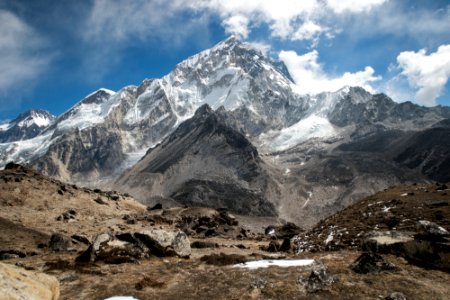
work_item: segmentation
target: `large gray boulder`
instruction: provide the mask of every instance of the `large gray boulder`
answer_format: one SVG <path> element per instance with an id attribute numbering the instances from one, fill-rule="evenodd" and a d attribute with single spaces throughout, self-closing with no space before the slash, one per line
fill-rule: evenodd
<path id="1" fill-rule="evenodd" d="M 351 266 L 351 268 L 354 272 L 362 274 L 385 272 L 394 272 L 398 270 L 396 266 L 389 262 L 384 259 L 381 255 L 371 252 L 363 252 L 355 261 Z"/>
<path id="2" fill-rule="evenodd" d="M 416 228 L 418 232 L 417 237 L 418 239 L 433 240 L 441 240 L 446 237 L 450 236 L 449 232 L 445 229 L 437 224 L 426 220 L 421 220 L 416 223 Z"/>
<path id="3" fill-rule="evenodd" d="M 131 262 L 137 262 L 137 260 L 148 256 L 148 249 L 142 247 L 137 243 L 135 243 L 118 239 L 114 236 L 108 233 L 102 233 L 95 237 L 92 243 L 84 253 L 77 257 L 76 261 L 85 263 L 99 261 L 103 261 L 107 263 L 115 264 Z"/>
<path id="4" fill-rule="evenodd" d="M 149 248 L 151 253 L 158 256 L 169 256 L 174 255 L 187 258 L 191 255 L 191 249 L 189 240 L 187 236 L 184 232 L 180 231 L 176 232 L 171 232 L 163 230 L 146 230 L 139 232 L 135 233 L 134 236 L 145 244 Z"/>

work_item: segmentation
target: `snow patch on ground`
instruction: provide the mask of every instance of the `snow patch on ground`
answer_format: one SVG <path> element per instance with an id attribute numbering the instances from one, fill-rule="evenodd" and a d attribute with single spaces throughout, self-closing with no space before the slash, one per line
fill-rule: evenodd
<path id="1" fill-rule="evenodd" d="M 316 260 L 310 259 L 300 259 L 296 260 L 264 260 L 252 261 L 235 265 L 232 267 L 239 268 L 255 269 L 262 268 L 266 268 L 271 266 L 284 267 L 306 266 L 312 265 L 315 261 Z"/>
<path id="2" fill-rule="evenodd" d="M 112 296 L 114 297 L 110 297 L 103 300 L 140 300 L 131 296 Z"/>
<path id="3" fill-rule="evenodd" d="M 325 241 L 324 241 L 326 245 L 332 241 L 333 241 L 334 237 L 334 233 L 335 232 L 331 231 Z"/>

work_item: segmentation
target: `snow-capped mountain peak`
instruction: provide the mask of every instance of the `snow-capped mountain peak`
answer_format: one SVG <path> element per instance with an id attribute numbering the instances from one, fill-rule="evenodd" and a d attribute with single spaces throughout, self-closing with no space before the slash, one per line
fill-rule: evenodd
<path id="1" fill-rule="evenodd" d="M 0 142 L 10 142 L 19 140 L 32 138 L 36 136 L 41 132 L 47 127 L 51 125 L 54 121 L 56 117 L 51 114 L 47 111 L 38 109 L 32 109 L 21 114 L 16 118 L 10 122 L 0 125 Z"/>

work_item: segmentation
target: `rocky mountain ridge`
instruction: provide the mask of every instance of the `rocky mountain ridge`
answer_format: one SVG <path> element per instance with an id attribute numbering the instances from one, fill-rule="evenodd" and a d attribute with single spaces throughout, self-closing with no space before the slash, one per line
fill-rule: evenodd
<path id="1" fill-rule="evenodd" d="M 32 109 L 21 114 L 15 119 L 8 123 L 0 124 L 0 143 L 5 143 L 34 138 L 55 121 L 56 117 L 51 114 L 47 111 L 38 109 Z"/>
<path id="2" fill-rule="evenodd" d="M 220 203 L 236 208 L 251 207 L 250 203 L 223 202 L 219 191 L 230 190 L 229 183 L 239 187 L 239 194 L 260 202 L 271 211 L 287 220 L 302 219 L 306 227 L 363 197 L 393 184 L 416 181 L 445 180 L 449 154 L 445 143 L 449 128 L 444 126 L 450 117 L 450 107 L 425 108 L 408 102 L 398 104 L 384 94 L 373 95 L 358 87 L 346 87 L 336 92 L 313 95 L 299 95 L 285 66 L 268 58 L 248 44 L 232 37 L 211 48 L 191 57 L 177 65 L 172 72 L 161 78 L 144 80 L 140 86 L 128 86 L 116 92 L 101 89 L 89 95 L 53 121 L 33 138 L 0 143 L 0 167 L 10 161 L 25 162 L 51 176 L 83 185 L 110 187 L 119 178 L 122 186 L 142 201 L 162 196 L 167 201 L 216 206 Z M 209 105 L 221 127 L 240 135 L 258 154 L 256 167 L 249 164 L 253 158 L 245 161 L 245 151 L 236 151 L 241 158 L 235 161 L 221 157 L 236 147 L 222 134 L 194 134 L 205 132 L 205 124 L 196 121 L 196 111 L 205 104 Z M 262 172 L 252 172 L 250 178 L 239 178 L 239 168 L 246 170 L 261 168 Z M 186 139 L 177 137 L 180 128 L 192 126 L 192 133 L 185 133 Z M 171 160 L 169 168 L 155 168 L 156 162 Z M 202 154 L 207 161 L 214 161 L 210 166 L 202 162 Z M 167 145 L 171 150 L 166 153 L 162 145 Z M 198 176 L 204 166 L 206 175 Z M 175 159 L 178 150 L 184 155 Z M 199 140 L 198 146 L 190 138 Z M 434 137 L 425 143 L 426 137 Z M 213 145 L 221 151 L 213 150 Z"/>

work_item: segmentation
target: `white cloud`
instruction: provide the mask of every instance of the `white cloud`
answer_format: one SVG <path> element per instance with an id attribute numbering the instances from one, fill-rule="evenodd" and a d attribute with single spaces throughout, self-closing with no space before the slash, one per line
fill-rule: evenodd
<path id="1" fill-rule="evenodd" d="M 247 38 L 249 33 L 248 24 L 249 26 L 249 20 L 246 16 L 240 15 L 234 15 L 229 18 L 225 19 L 222 23 L 227 33 L 238 35 L 244 38 Z"/>
<path id="2" fill-rule="evenodd" d="M 312 47 L 313 45 L 313 47 L 317 46 L 319 39 L 320 34 L 324 33 L 325 32 L 329 32 L 329 29 L 325 27 L 317 25 L 317 24 L 311 21 L 306 21 L 306 22 L 302 24 L 292 36 L 293 41 L 294 40 L 309 40 L 313 41 Z"/>
<path id="3" fill-rule="evenodd" d="M 258 50 L 264 55 L 268 55 L 268 54 L 271 49 L 271 45 L 268 44 L 263 42 L 249 42 L 250 45 L 254 48 Z"/>
<path id="4" fill-rule="evenodd" d="M 326 73 L 318 62 L 319 53 L 315 50 L 299 56 L 295 51 L 282 51 L 279 53 L 279 57 L 286 65 L 296 84 L 297 90 L 299 93 L 306 94 L 314 94 L 326 91 L 336 91 L 345 86 L 360 86 L 371 92 L 375 91 L 374 90 L 370 83 L 380 80 L 381 76 L 374 76 L 375 71 L 372 67 L 368 66 L 362 71 L 353 73 L 347 72 L 338 76 L 333 76 Z"/>
<path id="5" fill-rule="evenodd" d="M 19 105 L 20 97 L 16 99 L 18 89 L 25 89 L 32 85 L 34 80 L 45 70 L 49 63 L 50 59 L 50 55 L 40 55 L 35 53 L 43 49 L 45 43 L 34 30 L 23 21 L 11 12 L 4 10 L 0 10 L 0 95 L 0 99 L 5 99 L 0 101 L 0 109 L 3 110 L 9 109 L 13 106 Z M 10 98 L 14 97 L 17 102 L 11 102 Z M 7 105 L 1 101 L 8 101 Z"/>
<path id="6" fill-rule="evenodd" d="M 221 19 L 225 20 L 223 23 L 227 32 L 242 35 L 241 32 L 245 32 L 248 36 L 250 25 L 254 24 L 258 25 L 265 24 L 269 26 L 272 36 L 278 37 L 284 39 L 291 39 L 296 31 L 297 32 L 305 20 L 310 16 L 320 11 L 321 3 L 317 0 L 305 0 L 301 1 L 291 0 L 249 0 L 245 1 L 237 0 L 230 0 L 226 1 L 218 0 L 212 0 L 210 1 L 191 1 L 191 7 L 198 9 L 205 9 L 220 16 Z M 237 20 L 242 19 L 245 16 L 247 28 L 243 29 L 244 22 L 239 22 L 239 26 L 233 26 Z M 316 26 L 321 27 L 317 23 Z"/>
<path id="7" fill-rule="evenodd" d="M 327 3 L 328 7 L 332 9 L 334 12 L 339 13 L 349 12 L 356 13 L 367 12 L 374 8 L 383 4 L 389 0 L 328 0 Z"/>
<path id="8" fill-rule="evenodd" d="M 428 55 L 426 50 L 422 49 L 417 52 L 411 51 L 402 52 L 398 55 L 397 60 L 399 66 L 402 70 L 401 74 L 406 76 L 411 87 L 417 90 L 415 97 L 417 102 L 424 105 L 431 106 L 436 105 L 436 99 L 441 96 L 450 76 L 450 45 L 442 45 L 437 50 L 437 51 Z"/>

